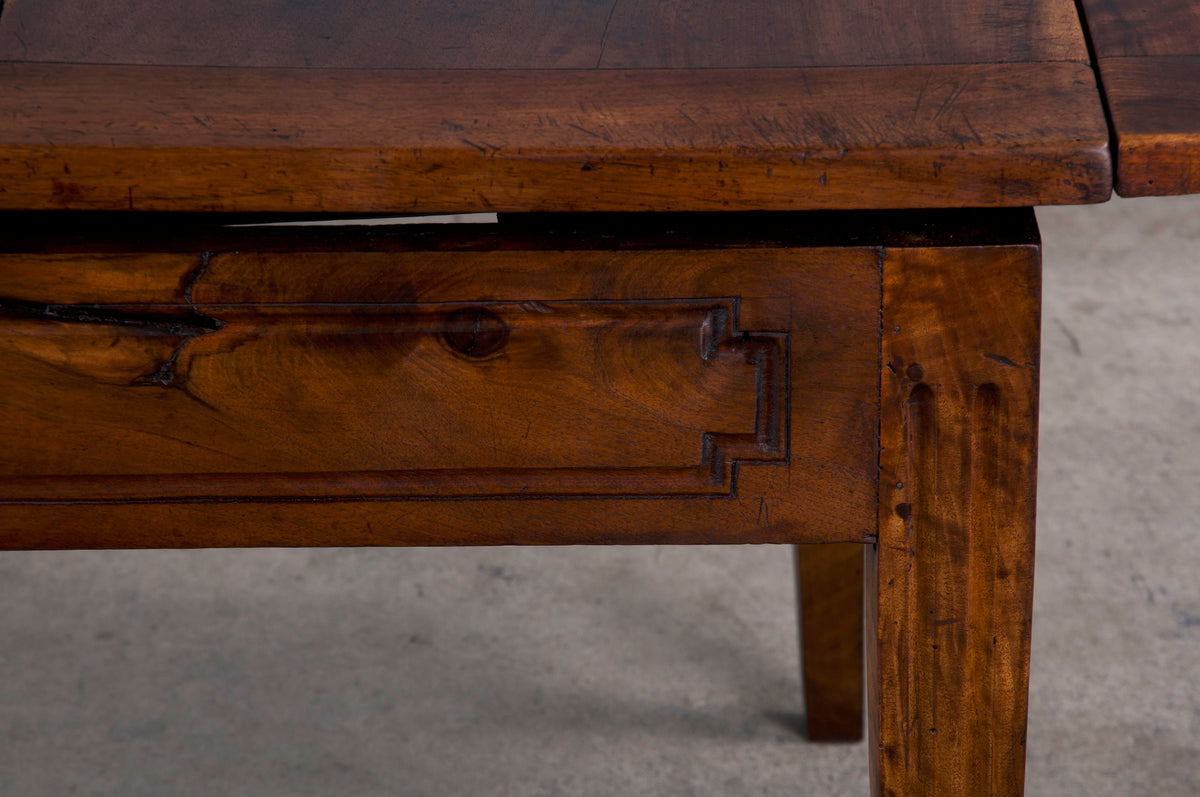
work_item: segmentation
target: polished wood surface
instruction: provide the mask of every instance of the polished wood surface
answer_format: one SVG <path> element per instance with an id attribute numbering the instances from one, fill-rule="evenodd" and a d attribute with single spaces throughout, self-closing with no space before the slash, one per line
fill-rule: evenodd
<path id="1" fill-rule="evenodd" d="M 734 301 L 549 301 L 276 306 L 271 304 L 211 306 L 198 299 L 187 309 L 71 308 L 9 304 L 0 336 L 0 369 L 9 374 L 4 421 L 21 460 L 0 488 L 0 500 L 129 500 L 304 496 L 334 497 L 579 494 L 581 483 L 591 484 L 584 494 L 729 495 L 733 462 L 783 462 L 785 455 L 779 416 L 786 406 L 785 335 L 741 332 Z M 82 449 L 38 446 L 57 436 L 88 441 Z"/>
<path id="2" fill-rule="evenodd" d="M 1164 56 L 1200 53 L 1200 42 L 1197 38 L 1197 32 L 1200 28 L 1200 8 L 1191 0 L 1081 0 L 1088 32 L 1097 55 L 1101 58 Z"/>
<path id="3" fill-rule="evenodd" d="M 863 577 L 864 546 L 849 543 L 823 545 L 799 545 L 794 549 L 801 639 L 801 661 L 807 731 L 810 740 L 819 742 L 856 741 L 863 736 L 864 700 L 864 604 Z"/>
<path id="4" fill-rule="evenodd" d="M 624 0 L 524 0 L 500 4 L 473 1 L 449 3 L 432 0 L 349 0 L 329 5 L 271 0 L 202 0 L 185 3 L 159 0 L 7 0 L 0 22 L 0 60 L 81 63 L 399 69 L 621 69 L 879 66 L 1088 60 L 1072 0 L 971 0 L 951 4 L 938 0 L 807 2 L 772 0 L 734 5 L 713 0 L 687 0 L 667 3 Z"/>
<path id="5" fill-rule="evenodd" d="M 867 550 L 869 708 L 873 787 L 875 795 L 1019 795 L 1023 791 L 1032 601 L 1037 434 L 1037 390 L 1040 295 L 1040 260 L 1037 244 L 1000 249 L 891 250 L 884 264 L 878 543 Z"/>
<path id="6" fill-rule="evenodd" d="M 1016 205 L 1101 200 L 1109 192 L 1106 134 L 1086 65 L 1070 64 L 819 70 L 811 74 L 790 70 L 528 72 L 524 71 L 398 72 L 91 67 L 15 64 L 0 72 L 0 208 L 25 209 L 425 212 L 560 210 L 732 210 Z"/>
<path id="7" fill-rule="evenodd" d="M 760 209 L 773 210 L 1020 205 L 1103 201 L 1112 183 L 1106 127 L 1073 6 L 1064 0 L 944 4 L 932 1 L 772 4 L 732 13 L 715 3 L 522 3 L 516 9 L 480 3 L 377 2 L 319 12 L 286 4 L 120 4 L 28 3 L 16 1 L 0 18 L 0 209 L 57 209 L 345 212 L 563 211 Z"/>
<path id="8" fill-rule="evenodd" d="M 865 541 L 873 535 L 880 242 L 799 249 L 770 239 L 753 242 L 734 216 L 722 247 L 695 248 L 708 218 L 644 220 L 642 248 L 612 249 L 628 218 L 575 235 L 570 219 L 542 220 L 540 241 L 502 223 L 485 233 L 413 227 L 353 233 L 159 230 L 163 247 L 136 236 L 99 241 L 42 238 L 44 251 L 12 251 L 22 234 L 14 231 L 0 260 L 0 422 L 12 433 L 0 460 L 0 547 L 11 548 L 410 544 Z M 757 225 L 778 228 L 820 223 L 789 215 Z M 206 237 L 203 249 L 178 249 L 191 236 Z M 777 238 L 804 237 L 777 228 Z"/>
<path id="9" fill-rule="evenodd" d="M 1188 0 L 1082 0 L 1115 137 L 1117 169 L 1116 188 L 1123 196 L 1175 195 L 1200 192 L 1200 5 Z"/>
<path id="10" fill-rule="evenodd" d="M 1113 179 L 1106 121 L 1073 2 L 1062 0 L 759 3 L 750 11 L 712 2 L 363 2 L 326 7 L 287 3 L 7 2 L 0 5 L 0 211 L 89 211 L 83 215 L 6 214 L 0 244 L 0 420 L 15 443 L 0 453 L 0 548 L 607 543 L 829 543 L 798 562 L 814 737 L 855 735 L 857 550 L 866 546 L 868 697 L 873 789 L 880 795 L 1017 795 L 1021 790 L 1028 667 L 1036 429 L 1038 251 L 1031 213 L 1002 207 L 1105 200 Z M 503 219 L 495 230 L 251 231 L 148 213 L 418 213 L 479 211 L 657 211 L 649 217 Z M 747 215 L 728 211 L 989 207 L 992 215 Z"/>
<path id="11" fill-rule="evenodd" d="M 0 546 L 10 548 L 589 543 L 826 542 L 799 554 L 810 731 L 815 739 L 852 738 L 861 726 L 862 558 L 865 543 L 871 746 L 877 793 L 914 795 L 1019 794 L 1023 761 L 1035 446 L 1038 248 L 1030 210 L 991 212 L 520 217 L 484 227 L 315 230 L 219 226 L 244 219 L 149 219 L 133 214 L 16 214 L 0 244 L 0 332 L 4 335 L 0 423 L 30 437 L 0 454 Z M 427 401 L 409 402 L 407 391 L 442 390 Z M 549 386 L 547 396 L 522 393 L 530 380 Z M 447 418 L 416 417 L 435 401 Z"/>

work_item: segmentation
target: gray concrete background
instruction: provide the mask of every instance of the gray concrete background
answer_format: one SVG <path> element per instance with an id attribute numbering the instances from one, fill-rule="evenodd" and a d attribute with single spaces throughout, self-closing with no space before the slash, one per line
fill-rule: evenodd
<path id="1" fill-rule="evenodd" d="M 789 552 L 779 547 L 631 548 L 1 553 L 0 558 L 0 795 L 812 795 L 867 794 L 865 746 L 806 744 L 793 730 L 803 713 L 798 681 Z M 1200 197 L 1040 210 L 1046 251 L 1039 533 L 1027 791 L 1031 795 L 1200 795 L 1200 326 Z"/>

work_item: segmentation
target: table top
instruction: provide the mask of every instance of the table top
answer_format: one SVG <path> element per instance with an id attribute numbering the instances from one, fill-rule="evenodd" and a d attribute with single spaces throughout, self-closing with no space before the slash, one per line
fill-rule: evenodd
<path id="1" fill-rule="evenodd" d="M 501 4 L 472 0 L 353 0 L 331 5 L 266 0 L 6 0 L 0 15 L 0 209 L 69 209 L 318 212 L 401 212 L 812 209 L 1027 205 L 1103 201 L 1112 180 L 1107 124 L 1073 0 L 766 0 L 733 4 L 706 0 L 530 0 Z"/>
<path id="2" fill-rule="evenodd" d="M 1200 4 L 1190 0 L 1082 0 L 1115 135 L 1117 191 L 1125 196 L 1162 195 L 1200 193 Z"/>

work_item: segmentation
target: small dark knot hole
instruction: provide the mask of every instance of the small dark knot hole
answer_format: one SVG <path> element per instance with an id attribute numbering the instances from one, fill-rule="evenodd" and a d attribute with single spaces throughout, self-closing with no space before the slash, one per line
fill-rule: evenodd
<path id="1" fill-rule="evenodd" d="M 907 367 L 906 372 L 907 377 L 912 381 L 919 382 L 924 377 L 923 369 L 918 363 L 912 363 Z"/>
<path id="2" fill-rule="evenodd" d="M 451 350 L 469 358 L 480 359 L 488 357 L 500 351 L 506 344 L 509 334 L 509 328 L 499 316 L 489 310 L 481 308 L 466 308 L 446 314 L 441 335 L 444 342 Z"/>

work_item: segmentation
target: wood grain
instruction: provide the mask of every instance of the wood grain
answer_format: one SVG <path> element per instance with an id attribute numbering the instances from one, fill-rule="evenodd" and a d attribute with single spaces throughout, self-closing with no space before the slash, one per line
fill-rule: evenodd
<path id="1" fill-rule="evenodd" d="M 668 3 L 603 0 L 524 0 L 500 4 L 473 1 L 448 3 L 431 0 L 348 0 L 329 6 L 273 0 L 198 0 L 188 3 L 141 0 L 9 0 L 0 19 L 0 58 L 38 61 L 213 66 L 520 69 L 535 68 L 720 68 L 988 63 L 993 62 L 1085 61 L 1088 57 L 1071 0 L 1029 0 L 942 2 L 919 0 L 800 3 L 772 0 L 734 6 L 712 0 L 683 0 Z"/>
<path id="2" fill-rule="evenodd" d="M 879 536 L 867 559 L 868 659 L 873 788 L 876 795 L 1020 795 L 1023 789 L 1032 598 L 1040 264 L 1037 246 L 1002 248 L 890 251 L 884 265 L 884 289 Z"/>
<path id="3" fill-rule="evenodd" d="M 785 338 L 739 330 L 734 301 L 703 303 L 503 303 L 277 307 L 193 305 L 189 315 L 98 307 L 0 306 L 0 366 L 12 379 L 0 421 L 21 458 L 1 470 L 0 500 L 145 500 L 161 497 L 192 499 L 254 496 L 391 497 L 577 494 L 593 483 L 595 491 L 622 494 L 730 494 L 733 462 L 784 461 L 781 413 L 785 412 Z M 491 319 L 496 340 L 484 349 L 462 325 L 468 319 Z M 45 449 L 38 442 L 59 437 L 86 440 L 86 448 Z"/>
<path id="4" fill-rule="evenodd" d="M 1196 37 L 1200 27 L 1200 6 L 1190 0 L 1081 0 L 1088 31 L 1098 58 L 1106 58 L 1200 54 L 1200 40 Z"/>
<path id="5" fill-rule="evenodd" d="M 1143 3 L 1130 0 L 1083 0 L 1087 25 L 1095 48 L 1098 67 L 1114 133 L 1117 165 L 1116 188 L 1122 196 L 1176 195 L 1200 192 L 1200 5 L 1186 0 L 1152 0 Z"/>
<path id="6" fill-rule="evenodd" d="M 1101 68 L 1113 123 L 1118 154 L 1116 188 L 1122 196 L 1158 196 L 1200 193 L 1200 58 L 1200 54 L 1191 56 L 1101 59 Z M 1200 36 L 1200 25 L 1195 32 Z"/>
<path id="7" fill-rule="evenodd" d="M 616 2 L 606 36 L 602 65 L 621 68 L 751 66 L 862 66 L 1087 61 L 1087 54 L 1073 4 L 1056 0 L 1045 2 L 938 2 L 907 0 L 884 3 L 861 0 L 799 3 L 777 0 L 739 7 L 713 0 L 687 2 Z"/>
<path id="8" fill-rule="evenodd" d="M 865 546 L 850 543 L 795 547 L 798 603 L 800 612 L 802 669 L 808 737 L 812 741 L 857 741 L 863 735 L 864 695 L 863 563 Z"/>
<path id="9" fill-rule="evenodd" d="M 0 209 L 346 212 L 769 210 L 1021 205 L 1104 200 L 1111 184 L 1106 128 L 1089 68 L 1078 64 L 929 67 L 882 69 L 667 71 L 380 71 L 207 69 L 9 64 L 0 73 Z"/>
<path id="10" fill-rule="evenodd" d="M 539 249 L 531 240 L 479 249 L 473 231 L 434 235 L 418 229 L 391 233 L 382 253 L 378 233 L 362 232 L 304 250 L 304 237 L 255 250 L 242 230 L 214 250 L 139 252 L 147 243 L 134 237 L 128 258 L 114 240 L 97 252 L 8 252 L 0 257 L 1 423 L 12 432 L 0 462 L 0 546 L 8 548 L 250 545 L 454 544 L 709 541 L 866 540 L 873 527 L 879 245 L 802 249 L 768 245 L 737 249 L 674 249 L 614 250 L 567 246 L 548 229 Z M 70 273 L 88 274 L 71 289 Z"/>

